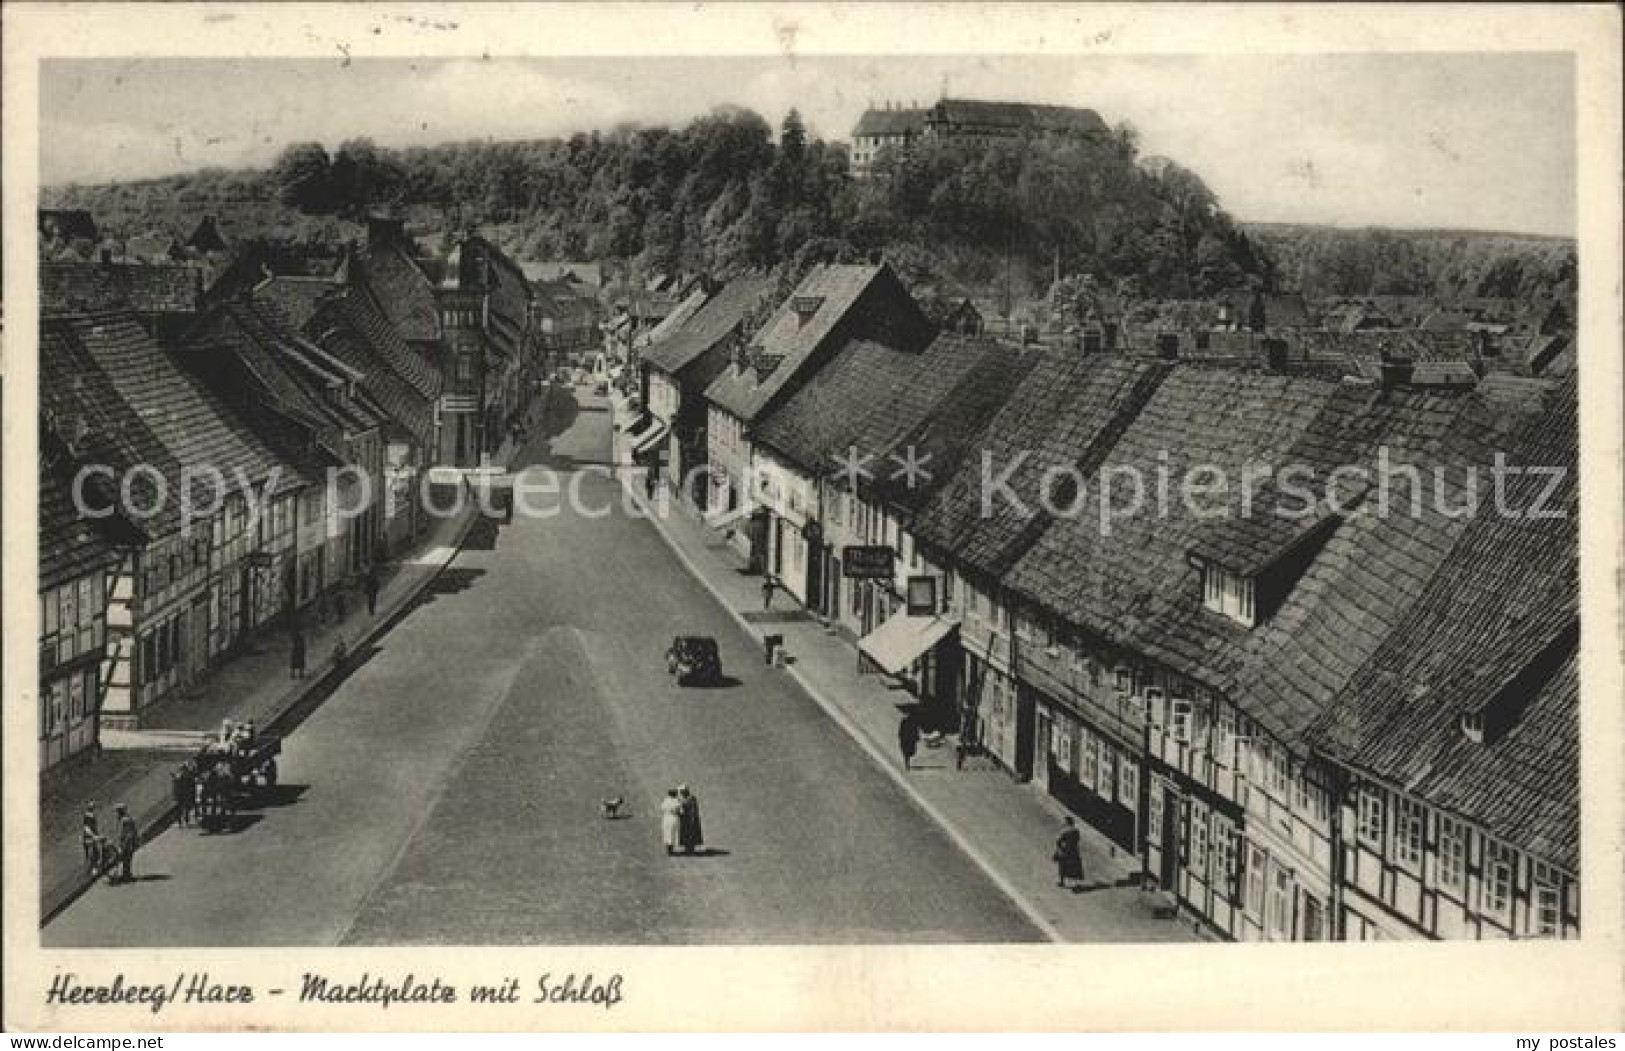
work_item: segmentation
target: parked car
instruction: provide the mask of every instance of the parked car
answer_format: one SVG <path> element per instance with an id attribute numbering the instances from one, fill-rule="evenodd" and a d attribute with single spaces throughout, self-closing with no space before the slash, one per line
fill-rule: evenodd
<path id="1" fill-rule="evenodd" d="M 707 636 L 676 636 L 666 654 L 668 671 L 679 685 L 715 683 L 722 678 L 722 670 L 719 649 L 715 639 Z"/>

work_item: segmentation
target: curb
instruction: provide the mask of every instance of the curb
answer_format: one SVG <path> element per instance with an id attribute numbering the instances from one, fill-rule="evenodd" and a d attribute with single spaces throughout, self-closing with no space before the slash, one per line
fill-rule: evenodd
<path id="1" fill-rule="evenodd" d="M 351 656 L 388 632 L 402 619 L 412 605 L 445 571 L 460 553 L 477 517 L 478 506 L 471 506 L 465 514 L 454 541 L 450 545 L 451 555 L 389 608 L 376 617 L 371 627 L 358 638 L 349 650 Z M 256 724 L 268 731 L 274 730 L 279 722 L 311 696 L 324 688 L 343 668 L 328 657 L 320 671 L 280 694 L 276 700 L 257 712 Z M 100 881 L 100 876 L 89 874 L 80 869 L 72 880 L 62 880 L 47 894 L 42 888 L 39 927 L 43 927 Z M 176 808 L 166 795 L 163 803 L 144 812 L 139 818 L 140 841 L 143 845 L 158 835 L 176 818 Z"/>
<path id="2" fill-rule="evenodd" d="M 797 683 L 819 706 L 909 797 L 960 849 L 1050 942 L 1061 943 L 1068 941 L 1058 928 L 998 870 L 966 834 L 962 831 L 904 775 L 871 738 L 838 706 L 794 667 L 790 665 L 785 669 Z M 745 619 L 725 594 L 710 580 L 670 534 L 641 495 L 623 478 L 622 487 L 645 512 L 645 517 L 687 570 L 727 612 L 747 635 L 759 635 L 755 626 Z"/>

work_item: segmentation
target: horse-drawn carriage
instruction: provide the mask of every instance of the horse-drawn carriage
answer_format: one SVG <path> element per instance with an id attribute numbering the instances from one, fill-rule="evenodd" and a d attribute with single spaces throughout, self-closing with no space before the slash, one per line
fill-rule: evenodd
<path id="1" fill-rule="evenodd" d="M 258 792 L 275 787 L 278 778 L 277 757 L 281 754 L 282 740 L 275 735 L 256 735 L 250 738 L 241 738 L 224 745 L 213 742 L 206 744 L 192 761 L 197 788 L 197 810 L 200 821 L 205 828 L 217 827 L 221 819 L 236 812 L 244 803 L 251 803 Z"/>

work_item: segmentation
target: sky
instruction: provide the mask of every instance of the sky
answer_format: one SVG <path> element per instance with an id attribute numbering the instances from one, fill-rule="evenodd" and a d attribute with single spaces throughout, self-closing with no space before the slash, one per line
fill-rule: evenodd
<path id="1" fill-rule="evenodd" d="M 1410 228 L 1456 228 L 1574 236 L 1576 217 L 1575 81 L 1572 60 L 1562 53 L 1415 53 L 1377 55 L 999 56 L 457 59 L 51 59 L 40 64 L 41 180 L 46 185 L 139 178 L 217 166 L 266 166 L 287 142 L 317 140 L 332 148 L 345 139 L 364 135 L 385 146 L 427 145 L 454 140 L 549 137 L 625 123 L 678 125 L 725 103 L 754 109 L 776 126 L 793 105 L 824 138 L 844 139 L 869 104 L 929 104 L 941 95 L 1093 107 L 1110 125 L 1128 121 L 1140 131 L 1143 154 L 1169 156 L 1200 174 L 1230 213 L 1244 220 Z"/>

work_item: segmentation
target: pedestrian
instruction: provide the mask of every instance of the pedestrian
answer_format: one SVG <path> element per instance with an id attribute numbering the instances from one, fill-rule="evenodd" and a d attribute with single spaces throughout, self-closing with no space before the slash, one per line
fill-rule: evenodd
<path id="1" fill-rule="evenodd" d="M 93 875 L 98 873 L 101 867 L 100 846 L 101 833 L 96 801 L 90 801 L 86 805 L 82 814 L 82 826 L 81 839 L 86 867 Z"/>
<path id="2" fill-rule="evenodd" d="M 1067 888 L 1069 879 L 1077 881 L 1076 891 L 1082 889 L 1084 875 L 1081 854 L 1081 835 L 1072 816 L 1067 816 L 1064 820 L 1063 828 L 1056 841 L 1052 859 L 1057 864 L 1058 880 L 1058 887 Z"/>
<path id="3" fill-rule="evenodd" d="M 306 641 L 302 632 L 299 628 L 295 627 L 292 634 L 290 653 L 290 677 L 296 679 L 304 679 L 306 667 Z"/>
<path id="4" fill-rule="evenodd" d="M 697 798 L 686 785 L 677 787 L 677 796 L 679 803 L 679 839 L 685 854 L 692 854 L 703 846 L 703 834 L 699 806 Z"/>
<path id="5" fill-rule="evenodd" d="M 196 783 L 193 764 L 190 759 L 182 763 L 172 774 L 172 796 L 177 809 L 177 824 L 183 828 L 190 826 L 196 795 Z"/>
<path id="6" fill-rule="evenodd" d="M 661 822 L 661 837 L 668 856 L 675 853 L 680 841 L 680 819 L 681 803 L 676 789 L 669 789 L 666 797 L 660 802 Z"/>
<path id="7" fill-rule="evenodd" d="M 904 764 L 906 770 L 911 768 L 912 759 L 916 753 L 920 737 L 920 731 L 914 715 L 905 715 L 899 726 L 898 733 L 898 741 Z"/>
<path id="8" fill-rule="evenodd" d="M 763 606 L 764 611 L 771 610 L 772 603 L 775 587 L 774 579 L 770 576 L 765 576 L 762 586 Z"/>
<path id="9" fill-rule="evenodd" d="M 368 612 L 369 616 L 375 615 L 377 599 L 379 590 L 379 581 L 376 564 L 369 565 L 364 581 Z"/>
<path id="10" fill-rule="evenodd" d="M 123 802 L 116 805 L 118 832 L 118 857 L 120 865 L 119 882 L 134 882 L 133 860 L 139 845 L 139 832 L 136 824 Z"/>

